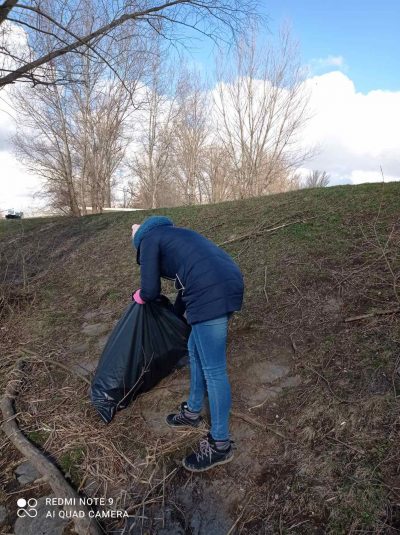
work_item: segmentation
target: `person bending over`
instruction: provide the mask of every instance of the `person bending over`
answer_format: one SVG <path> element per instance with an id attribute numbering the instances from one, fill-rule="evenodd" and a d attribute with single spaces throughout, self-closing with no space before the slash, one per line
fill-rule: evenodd
<path id="1" fill-rule="evenodd" d="M 204 426 L 201 414 L 206 391 L 208 395 L 211 419 L 211 430 L 199 444 L 197 450 L 183 459 L 183 467 L 193 472 L 205 471 L 217 465 L 232 461 L 233 455 L 229 430 L 229 417 L 231 405 L 231 390 L 227 372 L 226 353 L 228 322 L 233 312 L 241 309 L 244 289 L 243 278 L 239 268 L 228 254 L 202 235 L 192 230 L 175 226 L 167 216 L 151 216 L 140 225 L 132 225 L 132 239 L 141 273 L 141 288 L 135 291 L 132 297 L 140 306 L 159 297 L 161 290 L 160 277 L 175 281 L 175 288 L 179 291 L 174 308 L 180 316 L 186 312 L 187 321 L 191 326 L 188 347 L 190 370 L 190 392 L 187 401 L 182 402 L 178 413 L 168 415 L 166 421 L 169 426 L 177 428 Z"/>

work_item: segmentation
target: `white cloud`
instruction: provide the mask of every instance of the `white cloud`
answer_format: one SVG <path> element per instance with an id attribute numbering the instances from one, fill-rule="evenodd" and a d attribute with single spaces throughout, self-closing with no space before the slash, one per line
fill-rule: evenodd
<path id="1" fill-rule="evenodd" d="M 0 97 L 0 218 L 7 209 L 14 209 L 29 214 L 36 212 L 44 203 L 34 198 L 34 194 L 40 190 L 40 179 L 28 173 L 17 160 L 13 153 L 11 139 L 15 132 L 15 124 L 14 119 L 15 113 L 10 103 L 10 90 L 8 88 L 1 90 Z"/>
<path id="2" fill-rule="evenodd" d="M 31 215 L 43 206 L 43 202 L 34 198 L 34 194 L 40 190 L 40 180 L 26 171 L 18 162 L 13 153 L 11 139 L 15 132 L 15 112 L 11 104 L 11 98 L 12 86 L 8 86 L 0 91 L 0 218 L 7 209 L 14 209 Z M 6 21 L 0 35 L 0 44 L 21 56 L 28 53 L 26 35 L 23 29 Z M 6 69 L 15 67 L 13 60 L 3 55 L 1 66 Z"/>
<path id="3" fill-rule="evenodd" d="M 359 184 L 369 182 L 381 182 L 383 181 L 387 182 L 400 180 L 400 176 L 389 175 L 381 172 L 380 170 L 376 171 L 371 171 L 355 170 L 351 172 L 351 182 L 354 184 Z"/>
<path id="4" fill-rule="evenodd" d="M 0 34 L 0 46 L 2 51 L 9 51 L 10 54 L 3 53 L 0 57 L 0 65 L 2 69 L 7 70 L 12 69 L 19 66 L 19 60 L 15 60 L 17 56 L 21 61 L 29 59 L 29 49 L 27 35 L 23 28 L 7 20 L 1 25 Z"/>
<path id="5" fill-rule="evenodd" d="M 307 167 L 322 169 L 331 174 L 334 184 L 347 180 L 356 183 L 382 180 L 379 166 L 382 166 L 386 180 L 400 180 L 400 91 L 396 92 L 377 90 L 365 94 L 357 92 L 351 79 L 341 72 L 337 71 L 308 79 L 307 86 L 312 90 L 311 103 L 314 116 L 305 129 L 305 143 L 319 145 L 320 149 L 319 153 Z"/>
<path id="6" fill-rule="evenodd" d="M 8 87 L 0 91 L 0 150 L 8 150 L 10 147 L 10 139 L 15 131 L 15 124 L 14 120 L 15 114 L 12 107 L 10 103 L 10 91 Z"/>
<path id="7" fill-rule="evenodd" d="M 35 214 L 43 205 L 43 201 L 34 198 L 34 194 L 40 190 L 40 183 L 39 179 L 27 173 L 17 161 L 12 153 L 8 151 L 0 151 L 0 168 L 1 172 L 0 179 L 0 213 L 4 213 L 7 209 L 14 209 L 18 211 L 22 211 L 26 214 Z"/>

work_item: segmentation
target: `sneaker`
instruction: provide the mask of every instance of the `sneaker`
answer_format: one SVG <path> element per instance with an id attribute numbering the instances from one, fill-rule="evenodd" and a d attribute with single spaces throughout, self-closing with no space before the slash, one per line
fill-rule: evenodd
<path id="1" fill-rule="evenodd" d="M 174 427 L 192 427 L 196 428 L 201 427 L 205 427 L 205 423 L 203 419 L 200 415 L 196 418 L 190 418 L 185 415 L 185 412 L 190 412 L 188 406 L 186 402 L 182 402 L 180 408 L 180 412 L 175 414 L 170 414 L 166 417 L 166 421 L 169 426 Z"/>
<path id="2" fill-rule="evenodd" d="M 231 443 L 228 448 L 223 450 L 217 448 L 215 442 L 210 433 L 208 433 L 206 438 L 200 441 L 198 451 L 191 454 L 182 460 L 182 465 L 188 470 L 192 472 L 201 472 L 209 470 L 215 466 L 225 464 L 231 461 L 234 456 Z"/>

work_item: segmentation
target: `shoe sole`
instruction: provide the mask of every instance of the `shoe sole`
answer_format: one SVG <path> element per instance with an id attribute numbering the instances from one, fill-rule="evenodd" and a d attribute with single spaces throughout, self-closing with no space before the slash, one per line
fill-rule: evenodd
<path id="1" fill-rule="evenodd" d="M 166 424 L 171 428 L 176 429 L 207 429 L 208 427 L 208 425 L 203 421 L 199 424 L 196 426 L 188 424 L 175 425 L 171 424 L 166 420 L 165 419 Z"/>
<path id="2" fill-rule="evenodd" d="M 194 469 L 190 467 L 185 464 L 185 459 L 182 460 L 182 466 L 187 470 L 193 473 L 205 472 L 217 466 L 221 465 L 226 464 L 233 460 L 234 456 L 234 454 L 233 453 L 230 457 L 224 460 L 216 462 L 208 467 L 200 469 Z"/>

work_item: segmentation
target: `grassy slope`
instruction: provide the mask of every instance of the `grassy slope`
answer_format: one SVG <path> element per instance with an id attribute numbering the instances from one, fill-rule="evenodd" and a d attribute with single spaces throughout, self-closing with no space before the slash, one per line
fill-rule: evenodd
<path id="1" fill-rule="evenodd" d="M 398 462 L 399 414 L 396 398 L 398 394 L 399 314 L 372 316 L 360 321 L 345 323 L 344 318 L 398 307 L 400 290 L 395 281 L 400 272 L 399 244 L 400 182 L 384 185 L 347 186 L 303 191 L 211 206 L 159 210 L 155 213 L 171 216 L 177 224 L 194 228 L 219 243 L 253 232 L 251 237 L 225 245 L 226 250 L 238 261 L 246 280 L 245 308 L 232 321 L 230 341 L 230 370 L 235 410 L 245 412 L 249 409 L 241 393 L 249 365 L 269 358 L 269 351 L 291 350 L 293 372 L 302 377 L 301 385 L 284 391 L 274 405 L 268 402 L 251 412 L 256 421 L 273 424 L 286 438 L 254 428 L 248 453 L 259 468 L 253 472 L 233 463 L 219 470 L 217 478 L 233 488 L 242 485 L 248 500 L 244 513 L 239 507 L 243 500 L 230 504 L 233 519 L 243 512 L 238 523 L 241 533 L 298 532 L 364 533 L 391 532 L 400 527 Z M 82 340 L 81 327 L 88 310 L 112 322 L 118 318 L 140 280 L 129 238 L 132 220 L 148 213 L 89 216 L 74 220 L 62 218 L 0 222 L 0 264 L 4 272 L 1 367 L 5 373 L 21 350 L 29 349 L 37 358 L 68 362 L 73 347 Z M 87 385 L 63 369 L 32 362 L 29 369 L 31 380 L 20 397 L 20 424 L 31 438 L 50 451 L 78 485 L 84 475 L 94 475 L 96 466 L 124 488 L 128 466 L 121 456 L 113 457 L 112 465 L 101 461 L 111 454 L 110 442 L 131 459 L 145 458 L 158 436 L 145 430 L 143 421 L 135 419 L 135 407 L 123 412 L 112 427 L 102 428 L 87 401 Z M 10 446 L 4 459 L 3 481 L 9 491 L 13 488 L 9 480 L 13 452 Z M 187 480 L 180 471 L 167 489 L 167 493 Z M 179 400 L 172 396 L 160 402 L 162 410 Z M 87 352 L 98 357 L 99 349 L 93 340 Z M 175 455 L 166 454 L 162 459 L 168 470 Z M 299 220 L 304 220 L 271 232 L 266 229 Z"/>

